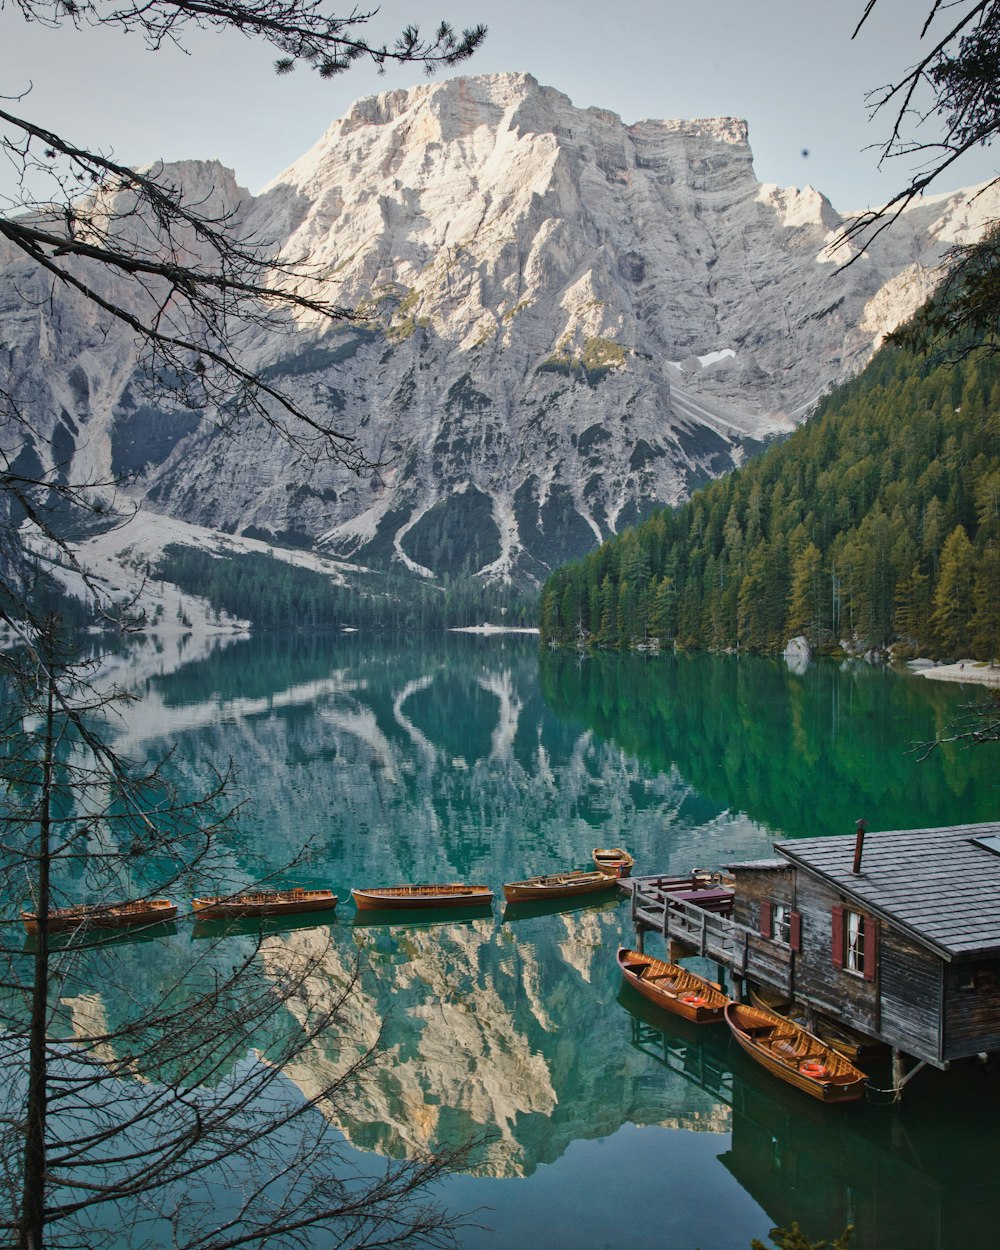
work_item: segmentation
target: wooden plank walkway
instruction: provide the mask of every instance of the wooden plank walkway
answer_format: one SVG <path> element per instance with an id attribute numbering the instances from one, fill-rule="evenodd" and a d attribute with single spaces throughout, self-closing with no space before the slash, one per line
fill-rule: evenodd
<path id="1" fill-rule="evenodd" d="M 733 892 L 719 885 L 693 890 L 689 879 L 664 877 L 635 877 L 620 881 L 619 886 L 630 898 L 631 915 L 640 949 L 645 932 L 659 933 L 667 944 L 679 944 L 694 954 L 706 957 L 728 968 L 733 975 L 742 979 L 749 978 L 791 997 L 794 991 L 791 952 L 730 918 Z"/>

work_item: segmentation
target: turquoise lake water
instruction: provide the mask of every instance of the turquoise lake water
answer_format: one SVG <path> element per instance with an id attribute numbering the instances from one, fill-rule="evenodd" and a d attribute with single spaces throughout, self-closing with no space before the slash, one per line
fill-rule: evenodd
<path id="1" fill-rule="evenodd" d="M 382 1028 L 390 1062 L 335 1126 L 362 1160 L 405 1157 L 437 1142 L 489 1136 L 438 1194 L 448 1207 L 478 1212 L 462 1240 L 467 1250 L 507 1247 L 743 1250 L 773 1226 L 797 1220 L 813 1238 L 833 1238 L 851 1221 L 857 1250 L 929 1250 L 995 1244 L 996 1152 L 1000 1073 L 978 1065 L 917 1076 L 900 1107 L 871 1102 L 827 1109 L 780 1085 L 738 1052 L 723 1028 L 686 1032 L 621 988 L 614 954 L 632 939 L 627 904 L 612 896 L 573 910 L 504 917 L 502 882 L 588 863 L 594 845 L 623 845 L 633 851 L 637 873 L 674 872 L 769 855 L 775 838 L 852 833 L 859 816 L 874 830 L 996 819 L 1000 814 L 1000 780 L 992 748 L 943 748 L 922 761 L 916 744 L 941 733 L 979 691 L 858 665 L 817 664 L 795 673 L 782 662 L 730 656 L 540 656 L 533 638 L 457 636 L 402 640 L 351 636 L 238 641 L 194 657 L 175 645 L 137 648 L 116 673 L 141 696 L 111 737 L 133 759 L 170 748 L 193 793 L 211 765 L 233 759 L 248 803 L 215 887 L 234 888 L 299 859 L 288 880 L 333 887 L 341 897 L 325 968 L 334 985 L 361 959 L 361 983 L 350 1016 L 358 1045 Z M 350 887 L 443 879 L 482 882 L 498 892 L 492 912 L 441 921 L 363 923 L 350 902 Z M 151 992 L 197 939 L 179 922 L 173 935 L 134 947 L 134 981 Z M 333 1037 L 288 1077 L 304 1090 L 351 1048 Z M 269 940 L 308 948 L 310 929 L 293 929 Z"/>

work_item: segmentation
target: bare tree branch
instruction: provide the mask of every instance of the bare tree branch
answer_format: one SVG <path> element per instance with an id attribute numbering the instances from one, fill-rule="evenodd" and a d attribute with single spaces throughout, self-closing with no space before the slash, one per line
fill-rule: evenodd
<path id="1" fill-rule="evenodd" d="M 260 936 L 161 946 L 153 985 L 134 985 L 124 948 L 89 918 L 61 938 L 49 928 L 53 910 L 64 903 L 148 898 L 200 880 L 243 886 L 254 857 L 232 855 L 231 836 L 240 807 L 230 764 L 206 768 L 198 800 L 181 797 L 172 759 L 130 762 L 108 745 L 106 725 L 127 695 L 100 686 L 93 662 L 74 659 L 63 621 L 37 606 L 45 562 L 75 569 L 101 612 L 128 627 L 131 604 L 110 605 L 100 584 L 77 567 L 70 535 L 123 521 L 112 481 L 76 481 L 55 436 L 45 438 L 46 416 L 19 402 L 14 380 L 0 379 L 0 613 L 20 645 L 0 655 L 0 685 L 7 711 L 0 736 L 0 892 L 10 903 L 29 898 L 36 932 L 26 944 L 11 919 L 0 921 L 0 1194 L 0 1239 L 23 1250 L 99 1244 L 108 1227 L 133 1250 L 159 1245 L 165 1225 L 177 1250 L 308 1246 L 452 1246 L 460 1219 L 439 1209 L 423 1191 L 461 1156 L 444 1148 L 365 1176 L 347 1159 L 330 1122 L 351 1103 L 381 1054 L 381 1037 L 351 1038 L 346 1007 L 357 990 L 358 966 L 330 976 L 331 940 L 300 943 Z M 97 334 L 129 345 L 173 411 L 198 413 L 235 432 L 245 420 L 262 423 L 309 459 L 332 459 L 357 473 L 371 468 L 351 435 L 305 407 L 263 373 L 251 354 L 258 331 L 358 324 L 361 318 L 331 297 L 330 275 L 249 235 L 240 203 L 228 203 L 216 187 L 193 202 L 161 167 L 138 172 L 2 107 L 0 149 L 15 168 L 19 188 L 0 216 L 0 247 L 6 278 L 22 302 L 98 312 Z M 272 45 L 279 74 L 301 63 L 328 78 L 358 62 L 454 65 L 468 58 L 486 34 L 480 25 L 458 34 L 443 22 L 428 40 L 407 25 L 392 43 L 369 41 L 365 30 L 376 11 L 331 14 L 324 0 L 13 0 L 24 19 L 52 28 L 70 23 L 141 35 L 152 50 L 198 26 L 232 30 Z M 343 1060 L 306 1094 L 285 1075 L 331 1035 L 342 1038 Z M 22 525 L 42 536 L 48 555 L 27 557 L 17 537 Z M 41 198 L 34 189 L 43 174 L 54 193 Z M 217 1211 L 218 1192 L 232 1200 Z"/>
<path id="2" fill-rule="evenodd" d="M 928 158 L 924 166 L 880 208 L 872 209 L 850 221 L 839 240 L 869 243 L 890 224 L 964 153 L 991 140 L 1000 125 L 995 99 L 984 98 L 981 89 L 985 84 L 971 85 L 972 91 L 955 91 L 956 69 L 977 49 L 995 42 L 1000 8 L 995 0 L 958 0 L 953 5 L 934 0 L 923 24 L 920 38 L 926 36 L 935 18 L 945 11 L 963 10 L 902 77 L 868 93 L 870 118 L 891 112 L 889 136 L 878 145 L 880 166 L 888 159 L 924 153 Z M 935 120 L 944 123 L 941 134 L 927 140 L 913 134 L 921 126 Z M 852 37 L 858 37 L 874 10 L 878 0 L 869 0 Z M 923 91 L 929 91 L 932 98 L 924 103 L 920 98 Z"/>

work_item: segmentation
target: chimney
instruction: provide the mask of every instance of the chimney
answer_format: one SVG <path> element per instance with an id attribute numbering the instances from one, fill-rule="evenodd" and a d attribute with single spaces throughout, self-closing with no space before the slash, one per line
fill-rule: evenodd
<path id="1" fill-rule="evenodd" d="M 856 842 L 852 872 L 856 875 L 860 874 L 866 824 L 865 819 L 859 819 L 856 823 Z"/>

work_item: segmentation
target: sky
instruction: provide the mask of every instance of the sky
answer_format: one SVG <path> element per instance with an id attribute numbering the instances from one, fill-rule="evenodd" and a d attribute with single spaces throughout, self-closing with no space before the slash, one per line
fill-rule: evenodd
<path id="1" fill-rule="evenodd" d="M 784 186 L 814 186 L 843 212 L 880 204 L 906 181 L 911 167 L 898 158 L 879 171 L 877 145 L 887 134 L 889 118 L 869 120 L 866 93 L 904 72 L 919 54 L 918 27 L 931 0 L 879 0 L 870 23 L 850 39 L 865 0 L 618 0 L 386 0 L 368 26 L 373 38 L 388 42 L 409 22 L 429 33 L 442 18 L 459 29 L 481 21 L 490 28 L 486 44 L 463 68 L 436 76 L 523 71 L 567 95 L 576 106 L 605 108 L 630 123 L 646 118 L 741 117 L 747 119 L 757 178 Z M 31 117 L 76 143 L 110 153 L 123 164 L 144 165 L 160 159 L 216 159 L 235 170 L 238 182 L 255 192 L 305 152 L 360 97 L 427 81 L 418 66 L 390 67 L 382 77 L 364 63 L 326 82 L 304 68 L 278 78 L 271 69 L 276 52 L 233 33 L 195 32 L 185 39 L 187 54 L 172 45 L 149 53 L 139 37 L 110 30 L 50 29 L 39 23 L 26 24 L 18 6 L 0 7 L 0 88 L 6 110 Z M 984 181 L 1000 170 L 1000 149 L 986 149 L 953 166 L 940 192 Z M 11 176 L 0 157 L 0 196 L 12 190 Z M 348 12 L 331 0 L 333 12 Z"/>

